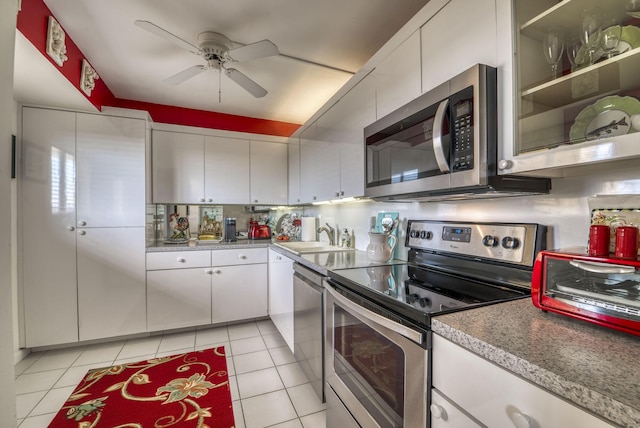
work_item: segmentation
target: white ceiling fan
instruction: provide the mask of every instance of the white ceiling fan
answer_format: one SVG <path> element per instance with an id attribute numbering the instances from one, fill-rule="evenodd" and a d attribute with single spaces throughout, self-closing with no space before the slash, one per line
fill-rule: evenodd
<path id="1" fill-rule="evenodd" d="M 198 36 L 198 47 L 148 21 L 138 20 L 134 23 L 140 27 L 175 44 L 180 47 L 202 57 L 207 61 L 206 65 L 195 65 L 167 78 L 164 82 L 171 85 L 177 85 L 207 70 L 217 70 L 221 74 L 223 70 L 226 76 L 257 98 L 264 97 L 268 92 L 257 83 L 235 68 L 228 67 L 229 63 L 246 61 L 280 54 L 277 46 L 267 39 L 258 42 L 241 46 L 236 48 L 231 48 L 235 43 L 222 34 L 210 31 L 201 32 Z"/>

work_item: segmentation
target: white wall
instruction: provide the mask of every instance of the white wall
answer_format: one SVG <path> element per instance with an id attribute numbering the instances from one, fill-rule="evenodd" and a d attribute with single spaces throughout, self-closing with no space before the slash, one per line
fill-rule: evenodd
<path id="1" fill-rule="evenodd" d="M 553 179 L 553 189 L 549 195 L 532 196 L 444 203 L 387 203 L 371 202 L 354 204 L 332 205 L 324 205 L 304 208 L 304 215 L 312 215 L 324 218 L 335 218 L 339 228 L 354 229 L 356 236 L 356 249 L 366 250 L 371 219 L 380 211 L 398 212 L 406 227 L 406 219 L 422 219 L 468 221 L 488 221 L 537 223 L 549 226 L 547 248 L 561 248 L 573 246 L 586 246 L 590 217 L 587 199 L 598 194 L 640 194 L 640 169 L 619 170 L 612 166 L 612 172 L 565 178 Z M 403 247 L 400 252 L 396 252 L 396 257 L 406 258 L 406 251 Z M 404 242 L 405 233 L 401 231 L 400 242 Z"/>
<path id="2" fill-rule="evenodd" d="M 15 108 L 12 91 L 13 81 L 13 58 L 16 22 L 17 0 L 1 0 L 0 5 L 0 157 L 0 216 L 4 224 L 2 238 L 0 238 L 0 393 L 0 427 L 16 427 L 16 406 L 14 384 L 14 354 L 13 350 L 14 338 L 13 305 L 12 274 L 12 240 L 6 228 L 11 226 L 11 217 L 12 211 L 10 201 L 12 196 L 10 172 L 11 166 L 11 134 Z"/>

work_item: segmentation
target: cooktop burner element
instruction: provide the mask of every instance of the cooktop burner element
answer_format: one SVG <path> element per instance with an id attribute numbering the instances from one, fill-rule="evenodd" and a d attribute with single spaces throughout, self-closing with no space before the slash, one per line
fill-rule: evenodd
<path id="1" fill-rule="evenodd" d="M 546 227 L 534 224 L 478 223 L 460 223 L 412 220 L 408 222 L 406 246 L 410 248 L 407 263 L 352 269 L 337 270 L 330 272 L 331 281 L 402 316 L 426 326 L 430 326 L 430 317 L 435 315 L 529 296 L 531 276 L 535 254 L 544 248 L 546 237 Z"/>

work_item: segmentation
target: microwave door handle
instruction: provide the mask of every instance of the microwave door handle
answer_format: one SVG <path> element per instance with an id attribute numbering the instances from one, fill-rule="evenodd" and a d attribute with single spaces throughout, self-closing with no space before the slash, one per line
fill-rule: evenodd
<path id="1" fill-rule="evenodd" d="M 635 268 L 631 266 L 616 265 L 610 264 L 590 262 L 586 262 L 575 260 L 570 261 L 570 265 L 585 271 L 594 273 L 611 274 L 631 274 L 635 273 Z"/>
<path id="2" fill-rule="evenodd" d="M 445 114 L 449 103 L 449 99 L 446 99 L 441 102 L 437 109 L 434 119 L 433 130 L 433 149 L 437 164 L 442 173 L 446 173 L 450 172 L 449 162 L 443 146 L 442 137 Z"/>

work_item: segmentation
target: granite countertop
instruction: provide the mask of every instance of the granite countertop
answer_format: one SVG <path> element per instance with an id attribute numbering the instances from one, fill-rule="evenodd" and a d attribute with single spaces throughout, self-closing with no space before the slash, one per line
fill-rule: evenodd
<path id="1" fill-rule="evenodd" d="M 375 263 L 370 261 L 367 256 L 365 251 L 358 250 L 348 251 L 340 251 L 313 253 L 296 254 L 277 246 L 271 246 L 271 249 L 325 276 L 328 276 L 329 271 L 343 269 L 356 268 L 386 264 L 407 263 L 403 260 L 394 260 L 384 263 Z"/>
<path id="2" fill-rule="evenodd" d="M 617 424 L 627 427 L 640 427 L 640 338 L 557 314 L 547 313 L 533 306 L 529 298 L 515 301 L 435 317 L 432 322 L 432 331 L 502 367 L 576 404 Z"/>
<path id="3" fill-rule="evenodd" d="M 260 248 L 269 247 L 271 243 L 271 240 L 260 240 L 238 239 L 237 241 L 231 242 L 220 241 L 220 242 L 213 241 L 207 242 L 198 242 L 195 240 L 191 240 L 187 243 L 181 244 L 158 242 L 146 247 L 146 253 L 155 252 L 187 251 L 210 250 L 232 249 L 251 248 Z"/>

